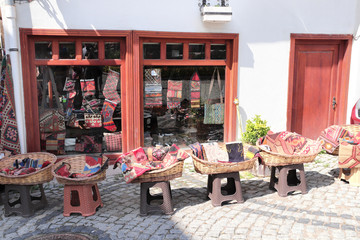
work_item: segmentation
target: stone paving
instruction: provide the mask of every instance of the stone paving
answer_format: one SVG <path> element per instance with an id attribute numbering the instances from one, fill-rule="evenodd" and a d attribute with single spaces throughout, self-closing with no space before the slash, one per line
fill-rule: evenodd
<path id="1" fill-rule="evenodd" d="M 107 179 L 99 184 L 100 191 L 104 206 L 97 211 L 95 215 L 86 218 L 76 214 L 64 218 L 62 214 L 63 202 L 63 186 L 54 181 L 44 185 L 49 206 L 43 210 L 37 211 L 35 215 L 29 218 L 25 218 L 17 216 L 4 217 L 2 204 L 0 208 L 0 239 L 28 239 L 41 234 L 58 232 L 67 233 L 85 233 L 92 236 L 96 239 L 224 239 L 354 239 L 360 239 L 360 210 L 358 206 L 360 201 L 360 187 L 355 187 L 337 179 L 339 171 L 337 167 L 337 157 L 326 154 L 320 154 L 312 164 L 305 164 L 308 193 L 304 195 L 296 192 L 284 198 L 279 197 L 277 193 L 269 189 L 269 178 L 257 178 L 242 172 L 241 182 L 245 203 L 237 204 L 232 202 L 221 207 L 213 207 L 210 201 L 206 199 L 206 184 L 207 176 L 201 175 L 195 172 L 190 161 L 186 161 L 183 177 L 172 181 L 172 192 L 174 201 L 175 213 L 169 216 L 156 213 L 143 217 L 139 216 L 139 197 L 140 189 L 139 184 L 126 184 L 118 172 L 110 169 Z"/>

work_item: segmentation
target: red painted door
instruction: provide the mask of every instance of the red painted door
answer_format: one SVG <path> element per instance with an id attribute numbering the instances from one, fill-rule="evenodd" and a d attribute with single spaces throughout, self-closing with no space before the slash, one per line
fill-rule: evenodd
<path id="1" fill-rule="evenodd" d="M 337 98 L 337 89 L 339 78 L 339 54 L 341 45 L 339 41 L 321 43 L 316 41 L 297 44 L 295 46 L 294 78 L 293 89 L 292 113 L 291 124 L 291 131 L 296 132 L 302 135 L 316 140 L 321 131 L 331 125 L 335 123 L 336 112 L 338 107 L 336 103 L 339 102 Z"/>

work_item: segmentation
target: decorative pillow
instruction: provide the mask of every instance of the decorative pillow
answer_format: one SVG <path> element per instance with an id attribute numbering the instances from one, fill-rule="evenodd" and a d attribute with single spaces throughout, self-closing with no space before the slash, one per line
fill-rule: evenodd
<path id="1" fill-rule="evenodd" d="M 91 156 L 86 156 L 85 161 L 86 161 L 85 165 L 84 170 L 83 170 L 85 174 L 94 173 L 98 172 L 100 170 L 102 163 L 103 158 L 101 156 L 97 157 Z"/>
<path id="2" fill-rule="evenodd" d="M 198 142 L 195 143 L 190 145 L 189 146 L 193 152 L 194 155 L 200 159 L 204 159 L 203 149 L 202 145 Z"/>
<path id="3" fill-rule="evenodd" d="M 162 167 L 165 168 L 170 166 L 174 164 L 179 161 L 182 161 L 189 157 L 189 155 L 184 151 L 179 149 L 179 148 L 177 145 L 173 144 L 170 148 L 168 152 L 164 158 L 162 163 Z"/>
<path id="4" fill-rule="evenodd" d="M 339 139 L 347 139 L 347 140 L 353 137 L 353 134 L 341 127 L 337 125 L 333 125 L 329 127 L 322 131 L 318 139 L 317 140 L 321 142 L 323 149 L 330 153 L 332 153 L 339 145 Z"/>
<path id="5" fill-rule="evenodd" d="M 227 143 L 226 145 L 226 149 L 228 153 L 229 158 L 229 162 L 242 162 L 244 161 L 244 157 L 243 144 L 239 142 L 235 143 Z"/>

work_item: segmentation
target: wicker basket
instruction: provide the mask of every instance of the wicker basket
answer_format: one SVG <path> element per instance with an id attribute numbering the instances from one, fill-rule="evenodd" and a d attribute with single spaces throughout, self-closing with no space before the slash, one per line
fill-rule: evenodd
<path id="1" fill-rule="evenodd" d="M 39 159 L 50 162 L 52 163 L 42 169 L 40 169 L 35 172 L 29 174 L 23 175 L 7 175 L 0 172 L 0 184 L 26 185 L 33 185 L 40 184 L 51 181 L 53 179 L 53 175 L 51 173 L 51 168 L 57 158 L 54 154 L 43 152 L 34 152 L 30 153 L 8 156 L 10 157 L 5 157 L 0 160 L 0 169 L 6 168 L 12 166 L 16 159 L 25 159 L 23 158 Z"/>
<path id="2" fill-rule="evenodd" d="M 359 131 L 360 133 L 360 125 L 356 124 L 353 124 L 349 125 L 342 125 L 340 126 L 354 135 L 356 135 Z M 339 155 L 339 146 L 330 154 L 335 155 Z"/>
<path id="3" fill-rule="evenodd" d="M 97 174 L 88 177 L 80 178 L 70 178 L 58 175 L 55 173 L 55 169 L 61 165 L 64 162 L 68 163 L 71 167 L 70 172 L 73 173 L 82 173 L 84 169 L 86 161 L 85 162 L 86 155 L 75 155 L 77 156 L 73 156 L 65 158 L 54 164 L 54 165 L 51 172 L 58 182 L 58 183 L 66 185 L 78 185 L 93 184 L 103 180 L 106 178 L 106 172 L 105 170 Z M 107 161 L 107 157 L 103 156 L 103 164 Z"/>
<path id="4" fill-rule="evenodd" d="M 249 160 L 242 162 L 221 163 L 217 162 L 210 162 L 205 159 L 205 160 L 200 159 L 194 155 L 192 154 L 191 154 L 193 161 L 195 171 L 201 174 L 217 174 L 224 173 L 237 172 L 252 169 L 255 162 L 257 158 L 255 157 Z M 249 147 L 249 145 L 245 144 L 244 145 L 244 156 Z"/>
<path id="5" fill-rule="evenodd" d="M 6 150 L 2 150 L 4 151 L 0 151 L 0 156 L 3 155 L 3 157 L 1 158 L 7 157 L 11 155 L 11 152 Z"/>
<path id="6" fill-rule="evenodd" d="M 259 141 L 259 139 L 256 144 L 260 151 L 259 155 L 260 154 L 261 158 L 265 165 L 270 166 L 281 166 L 306 163 L 311 162 L 312 162 L 318 154 L 318 152 L 313 154 L 307 155 L 295 155 L 283 154 L 272 152 L 261 147 Z M 313 142 L 314 140 L 309 139 Z"/>
<path id="7" fill-rule="evenodd" d="M 162 169 L 155 170 L 149 171 L 143 174 L 132 181 L 130 182 L 133 183 L 154 182 L 164 181 L 168 181 L 182 176 L 184 161 L 178 161 L 178 162 L 166 168 Z"/>

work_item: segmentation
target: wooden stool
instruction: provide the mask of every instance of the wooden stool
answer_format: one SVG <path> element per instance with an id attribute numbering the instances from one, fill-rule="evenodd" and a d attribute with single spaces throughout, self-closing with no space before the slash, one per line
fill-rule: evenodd
<path id="1" fill-rule="evenodd" d="M 75 185 L 64 185 L 64 209 L 63 216 L 70 216 L 71 213 L 79 213 L 83 216 L 90 216 L 95 214 L 97 208 L 103 206 L 97 184 Z"/>
<path id="2" fill-rule="evenodd" d="M 140 215 L 143 216 L 147 215 L 150 211 L 162 210 L 165 214 L 170 214 L 174 213 L 171 191 L 170 181 L 163 181 L 161 182 L 147 182 L 141 183 L 140 192 Z M 162 196 L 154 196 L 150 194 L 150 188 L 153 188 L 151 187 L 156 187 L 161 188 L 162 192 Z M 155 199 L 162 199 L 163 203 L 160 205 L 150 205 L 151 201 Z"/>
<path id="3" fill-rule="evenodd" d="M 5 214 L 6 217 L 12 214 L 12 213 L 21 215 L 24 217 L 28 217 L 33 215 L 36 210 L 42 209 L 47 206 L 47 202 L 42 184 L 36 185 L 5 185 L 5 200 L 4 204 Z M 20 195 L 18 199 L 12 202 L 10 200 L 9 193 L 12 191 L 18 192 Z M 40 196 L 35 196 L 31 195 L 30 191 L 33 186 L 39 186 Z M 15 205 L 20 205 L 18 207 Z"/>
<path id="4" fill-rule="evenodd" d="M 284 197 L 286 197 L 289 192 L 300 190 L 302 194 L 306 194 L 307 192 L 306 182 L 304 168 L 303 164 L 293 164 L 295 165 L 277 166 L 272 166 L 271 169 L 271 175 L 270 184 L 269 188 L 272 190 L 277 190 L 279 196 Z M 300 183 L 297 182 L 297 177 L 296 179 L 296 183 L 295 181 L 294 186 L 289 186 L 288 183 L 288 172 L 294 170 L 295 172 L 297 168 L 300 172 Z M 279 171 L 279 175 L 277 179 L 275 176 L 276 167 Z"/>
<path id="5" fill-rule="evenodd" d="M 351 168 L 348 170 L 346 170 L 342 168 L 340 168 L 339 177 L 339 179 L 343 180 L 348 181 L 350 185 L 355 186 L 360 186 L 360 168 Z"/>
<path id="6" fill-rule="evenodd" d="M 239 172 L 231 172 L 233 173 L 213 174 L 209 174 L 208 177 L 208 184 L 207 188 L 208 196 L 211 200 L 212 204 L 214 207 L 219 206 L 221 206 L 222 202 L 227 201 L 236 200 L 238 204 L 244 202 L 242 195 L 242 191 L 241 186 Z M 227 185 L 223 188 L 227 193 L 227 195 L 223 195 L 221 192 L 222 188 L 221 187 L 221 179 L 224 179 L 222 178 L 227 178 Z"/>

